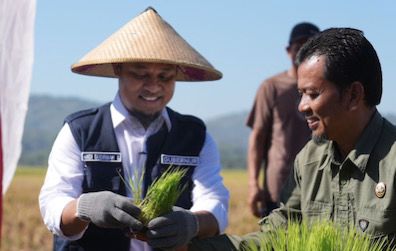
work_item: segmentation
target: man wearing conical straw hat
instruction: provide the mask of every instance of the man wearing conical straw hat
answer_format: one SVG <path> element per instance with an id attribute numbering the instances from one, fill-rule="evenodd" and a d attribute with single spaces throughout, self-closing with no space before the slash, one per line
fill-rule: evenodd
<path id="1" fill-rule="evenodd" d="M 229 194 L 222 182 L 218 151 L 213 139 L 206 131 L 204 123 L 196 117 L 179 114 L 166 106 L 174 93 L 175 81 L 206 81 L 220 79 L 223 75 L 192 47 L 167 23 L 152 8 L 148 8 L 72 66 L 72 72 L 86 75 L 118 78 L 119 89 L 113 101 L 98 108 L 78 112 L 68 116 L 54 143 L 49 159 L 49 165 L 45 181 L 39 196 L 40 208 L 45 224 L 55 235 L 54 250 L 149 250 L 153 248 L 172 250 L 186 245 L 191 239 L 210 236 L 223 232 L 227 224 Z M 145 195 L 148 187 L 171 165 L 187 171 L 181 182 L 184 188 L 172 212 L 152 220 L 145 226 L 139 219 L 141 211 L 131 198 L 132 193 L 124 181 L 130 178 L 143 181 L 133 183 L 134 188 L 140 188 Z M 125 229 L 129 229 L 133 232 L 145 232 L 145 241 L 127 237 Z"/>

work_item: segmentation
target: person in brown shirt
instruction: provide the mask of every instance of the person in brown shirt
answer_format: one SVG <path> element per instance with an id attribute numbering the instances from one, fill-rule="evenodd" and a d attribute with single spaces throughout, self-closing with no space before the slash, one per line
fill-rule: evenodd
<path id="1" fill-rule="evenodd" d="M 310 23 L 304 22 L 294 26 L 291 32 L 288 45 L 286 51 L 292 62 L 291 68 L 266 80 L 259 86 L 253 106 L 247 120 L 247 124 L 252 130 L 249 139 L 247 157 L 249 193 L 248 200 L 251 212 L 257 217 L 262 217 L 267 215 L 274 209 L 278 207 L 281 190 L 292 167 L 295 156 L 310 138 L 310 131 L 303 116 L 298 111 L 299 95 L 297 89 L 297 68 L 295 62 L 296 55 L 301 46 L 312 36 L 319 32 L 318 27 Z M 264 179 L 261 185 L 259 179 L 263 161 L 264 163 Z"/>

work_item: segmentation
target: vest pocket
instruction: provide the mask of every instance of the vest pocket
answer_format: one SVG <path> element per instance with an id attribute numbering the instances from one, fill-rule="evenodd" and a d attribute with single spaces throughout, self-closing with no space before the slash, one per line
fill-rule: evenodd
<path id="1" fill-rule="evenodd" d="M 123 191 L 125 186 L 120 176 L 123 175 L 122 167 L 122 163 L 97 162 L 85 162 L 84 168 L 84 172 L 83 191 L 85 192 L 104 191 L 104 190 L 111 191 L 119 194 L 122 189 Z"/>

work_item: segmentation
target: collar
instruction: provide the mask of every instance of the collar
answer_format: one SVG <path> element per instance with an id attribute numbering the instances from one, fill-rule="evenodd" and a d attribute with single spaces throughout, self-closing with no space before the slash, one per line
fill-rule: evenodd
<path id="1" fill-rule="evenodd" d="M 383 119 L 379 112 L 375 111 L 370 121 L 364 130 L 356 145 L 355 149 L 350 152 L 347 157 L 362 171 L 360 172 L 365 172 L 368 160 L 380 136 L 383 123 Z"/>
<path id="2" fill-rule="evenodd" d="M 128 111 L 124 105 L 123 104 L 120 97 L 119 93 L 118 91 L 110 107 L 110 109 L 113 125 L 114 128 L 118 127 L 120 124 L 127 120 L 130 120 L 130 115 Z M 171 123 L 170 118 L 168 112 L 166 108 L 163 108 L 160 115 L 160 119 L 164 121 L 167 127 L 168 131 L 172 130 L 171 129 Z"/>
<path id="3" fill-rule="evenodd" d="M 360 171 L 364 173 L 370 156 L 380 136 L 383 123 L 383 118 L 378 111 L 375 111 L 371 119 L 362 133 L 357 143 L 355 148 L 349 153 L 343 162 L 348 160 L 352 162 Z M 335 145 L 333 141 L 331 141 L 327 144 L 328 146 L 326 153 L 323 157 L 325 158 L 322 162 L 323 164 L 319 166 L 321 170 L 326 166 L 328 162 L 332 162 L 337 163 L 335 159 Z"/>

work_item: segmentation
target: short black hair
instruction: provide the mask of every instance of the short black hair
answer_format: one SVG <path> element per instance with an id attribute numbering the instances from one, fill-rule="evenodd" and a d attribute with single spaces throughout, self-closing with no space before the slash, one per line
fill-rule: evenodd
<path id="1" fill-rule="evenodd" d="M 360 30 L 349 28 L 330 28 L 319 33 L 311 38 L 302 46 L 297 55 L 296 60 L 297 67 L 303 63 L 303 62 L 313 56 L 325 56 L 326 60 L 325 67 L 326 67 L 324 75 L 325 79 L 334 83 L 341 91 L 350 86 L 353 82 L 358 81 L 363 85 L 365 93 L 365 100 L 367 105 L 371 107 L 380 104 L 382 93 L 382 77 L 381 66 L 376 51 L 370 42 L 364 37 L 364 33 Z"/>
<path id="2" fill-rule="evenodd" d="M 290 34 L 289 41 L 289 46 L 295 42 L 296 42 L 302 39 L 307 39 L 318 33 L 320 31 L 318 27 L 315 25 L 311 23 L 307 22 L 303 22 L 296 24 L 293 28 Z"/>

